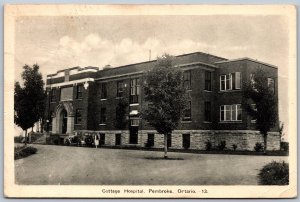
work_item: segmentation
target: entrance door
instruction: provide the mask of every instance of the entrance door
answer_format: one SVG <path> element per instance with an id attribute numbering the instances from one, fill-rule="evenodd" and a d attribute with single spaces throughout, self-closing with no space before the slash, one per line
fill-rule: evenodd
<path id="1" fill-rule="evenodd" d="M 131 126 L 130 129 L 129 145 L 130 144 L 137 144 L 138 142 L 138 127 L 136 126 Z"/>
<path id="2" fill-rule="evenodd" d="M 121 145 L 121 134 L 116 134 L 115 139 L 115 145 Z"/>
<path id="3" fill-rule="evenodd" d="M 67 114 L 66 110 L 64 110 L 60 113 L 62 113 L 62 134 L 66 134 L 67 130 Z"/>
<path id="4" fill-rule="evenodd" d="M 183 134 L 182 136 L 183 140 L 182 138 L 183 147 L 184 149 L 188 149 L 190 146 L 190 134 Z"/>

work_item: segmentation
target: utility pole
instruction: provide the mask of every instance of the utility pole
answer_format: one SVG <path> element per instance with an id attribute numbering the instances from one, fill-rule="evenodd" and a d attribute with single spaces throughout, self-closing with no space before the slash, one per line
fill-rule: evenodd
<path id="1" fill-rule="evenodd" d="M 151 59 L 151 49 L 149 49 L 149 62 Z"/>

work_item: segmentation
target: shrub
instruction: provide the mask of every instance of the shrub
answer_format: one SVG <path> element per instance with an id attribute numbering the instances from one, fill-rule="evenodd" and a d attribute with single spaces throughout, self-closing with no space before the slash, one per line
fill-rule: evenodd
<path id="1" fill-rule="evenodd" d="M 212 148 L 212 143 L 208 140 L 209 141 L 205 142 L 206 146 L 205 144 L 205 149 L 206 151 L 210 151 Z"/>
<path id="2" fill-rule="evenodd" d="M 226 147 L 226 141 L 221 141 L 218 145 L 218 147 L 217 145 L 218 150 L 223 151 Z"/>
<path id="3" fill-rule="evenodd" d="M 263 149 L 263 147 L 261 143 L 257 142 L 254 148 L 255 151 L 258 152 L 262 151 Z"/>
<path id="4" fill-rule="evenodd" d="M 288 185 L 289 183 L 289 164 L 284 162 L 284 161 L 281 163 L 274 161 L 264 166 L 260 171 L 258 175 L 259 179 L 259 183 L 262 185 Z"/>
<path id="5" fill-rule="evenodd" d="M 232 145 L 234 151 L 236 151 L 237 147 L 237 145 L 235 144 Z"/>
<path id="6" fill-rule="evenodd" d="M 15 148 L 14 154 L 14 158 L 15 160 L 19 159 L 24 158 L 31 155 L 36 153 L 37 151 L 37 149 L 33 147 L 29 146 L 30 147 L 23 147 Z"/>
<path id="7" fill-rule="evenodd" d="M 281 142 L 280 144 L 281 150 L 285 151 L 289 151 L 289 143 L 287 142 Z"/>
<path id="8" fill-rule="evenodd" d="M 94 140 L 92 136 L 93 135 L 88 135 L 85 137 L 85 141 L 86 145 L 92 147 L 94 142 Z"/>

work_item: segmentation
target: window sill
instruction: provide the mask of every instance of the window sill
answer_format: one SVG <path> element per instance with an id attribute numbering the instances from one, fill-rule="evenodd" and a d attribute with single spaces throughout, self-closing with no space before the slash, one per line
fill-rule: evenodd
<path id="1" fill-rule="evenodd" d="M 104 98 L 100 99 L 100 101 L 104 101 L 108 99 L 107 98 Z"/>
<path id="2" fill-rule="evenodd" d="M 130 106 L 138 106 L 140 104 L 138 103 L 132 103 L 134 104 L 130 104 Z"/>
<path id="3" fill-rule="evenodd" d="M 181 123 L 192 123 L 192 120 L 182 120 Z"/>
<path id="4" fill-rule="evenodd" d="M 213 91 L 209 90 L 204 90 L 202 91 L 211 93 Z"/>
<path id="5" fill-rule="evenodd" d="M 242 123 L 242 121 L 221 121 L 218 123 Z"/>
<path id="6" fill-rule="evenodd" d="M 222 93 L 231 92 L 238 92 L 242 90 L 240 89 L 236 89 L 234 90 L 222 90 L 218 91 L 218 93 Z"/>
<path id="7" fill-rule="evenodd" d="M 207 121 L 203 121 L 203 123 L 211 124 L 213 122 Z"/>
<path id="8" fill-rule="evenodd" d="M 106 126 L 106 124 L 102 123 L 104 124 L 98 124 L 101 126 Z"/>

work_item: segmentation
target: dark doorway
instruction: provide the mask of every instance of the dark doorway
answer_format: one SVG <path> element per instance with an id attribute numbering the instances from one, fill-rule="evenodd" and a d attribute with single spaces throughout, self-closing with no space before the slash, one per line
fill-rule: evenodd
<path id="1" fill-rule="evenodd" d="M 115 137 L 115 145 L 121 145 L 121 134 L 116 134 Z"/>
<path id="2" fill-rule="evenodd" d="M 167 137 L 167 146 L 168 148 L 172 146 L 172 138 L 171 134 L 168 134 Z"/>
<path id="3" fill-rule="evenodd" d="M 100 133 L 100 138 L 99 145 L 104 145 L 105 143 L 105 134 L 104 133 Z"/>
<path id="4" fill-rule="evenodd" d="M 148 136 L 147 143 L 147 147 L 153 147 L 154 145 L 154 134 L 153 133 L 149 133 Z"/>
<path id="5" fill-rule="evenodd" d="M 188 149 L 190 146 L 190 134 L 183 134 L 182 137 L 183 138 L 182 141 L 183 147 L 184 149 Z"/>
<path id="6" fill-rule="evenodd" d="M 62 110 L 62 111 L 61 114 L 62 112 L 61 118 L 62 116 L 62 134 L 66 134 L 67 130 L 67 114 L 66 110 Z"/>
<path id="7" fill-rule="evenodd" d="M 138 142 L 138 127 L 136 126 L 131 126 L 130 129 L 129 145 L 130 144 L 137 144 Z"/>

